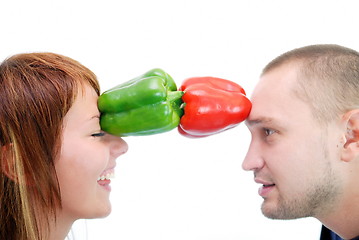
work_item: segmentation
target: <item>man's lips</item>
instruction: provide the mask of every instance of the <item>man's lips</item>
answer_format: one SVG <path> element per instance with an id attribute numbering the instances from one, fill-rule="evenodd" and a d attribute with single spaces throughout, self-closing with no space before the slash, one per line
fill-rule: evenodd
<path id="1" fill-rule="evenodd" d="M 257 178 L 255 178 L 255 182 L 259 184 L 261 184 L 263 185 L 259 188 L 258 193 L 260 196 L 265 197 L 270 193 L 270 191 L 274 189 L 275 185 L 273 182 L 267 181 Z"/>
<path id="2" fill-rule="evenodd" d="M 265 186 L 276 185 L 272 182 L 263 180 L 259 178 L 255 178 L 254 181 L 259 184 L 261 184 Z"/>

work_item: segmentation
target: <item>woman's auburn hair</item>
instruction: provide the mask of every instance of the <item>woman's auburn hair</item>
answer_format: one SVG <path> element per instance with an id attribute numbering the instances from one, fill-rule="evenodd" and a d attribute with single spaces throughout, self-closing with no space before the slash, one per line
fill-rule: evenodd
<path id="1" fill-rule="evenodd" d="M 61 195 L 54 164 L 61 148 L 61 141 L 63 122 L 64 117 L 72 105 L 79 91 L 83 88 L 83 84 L 90 84 L 99 95 L 100 91 L 97 79 L 93 72 L 75 60 L 58 54 L 50 53 L 26 53 L 12 56 L 1 63 L 0 68 L 0 212 L 0 239 L 14 239 L 18 240 L 27 239 L 46 239 L 42 232 L 48 232 L 50 221 L 56 220 L 56 209 L 61 208 Z"/>

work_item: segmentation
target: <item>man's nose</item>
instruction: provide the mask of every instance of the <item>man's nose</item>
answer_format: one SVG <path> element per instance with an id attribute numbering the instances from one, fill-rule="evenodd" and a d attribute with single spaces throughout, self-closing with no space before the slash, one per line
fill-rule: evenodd
<path id="1" fill-rule="evenodd" d="M 242 168 L 247 171 L 254 171 L 263 168 L 264 164 L 264 160 L 259 147 L 254 143 L 252 142 L 244 159 L 242 163 Z"/>

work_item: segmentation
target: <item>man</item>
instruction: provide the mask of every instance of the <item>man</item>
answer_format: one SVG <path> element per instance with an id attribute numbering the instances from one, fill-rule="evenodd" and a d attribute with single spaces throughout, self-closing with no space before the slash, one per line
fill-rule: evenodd
<path id="1" fill-rule="evenodd" d="M 356 51 L 336 45 L 316 45 L 296 49 L 280 56 L 268 64 L 264 69 L 259 82 L 252 94 L 252 110 L 246 122 L 252 136 L 251 143 L 243 163 L 243 169 L 254 171 L 254 181 L 260 184 L 259 194 L 264 200 L 261 208 L 264 215 L 269 218 L 276 219 L 293 219 L 307 217 L 314 217 L 321 221 L 323 226 L 321 239 L 359 239 L 359 55 Z"/>

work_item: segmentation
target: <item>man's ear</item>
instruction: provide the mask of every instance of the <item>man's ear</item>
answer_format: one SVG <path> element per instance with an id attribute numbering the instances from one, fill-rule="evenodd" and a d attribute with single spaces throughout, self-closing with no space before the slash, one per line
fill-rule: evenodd
<path id="1" fill-rule="evenodd" d="M 14 164 L 15 159 L 13 157 L 13 145 L 11 144 L 6 144 L 8 145 L 1 146 L 0 156 L 1 164 L 1 169 L 2 173 L 6 175 L 9 178 L 15 181 L 17 180 L 16 176 Z"/>
<path id="2" fill-rule="evenodd" d="M 345 120 L 346 126 L 346 130 L 344 143 L 342 155 L 341 159 L 346 162 L 349 162 L 358 156 L 359 156 L 359 109 L 355 109 L 346 113 L 343 118 Z"/>

